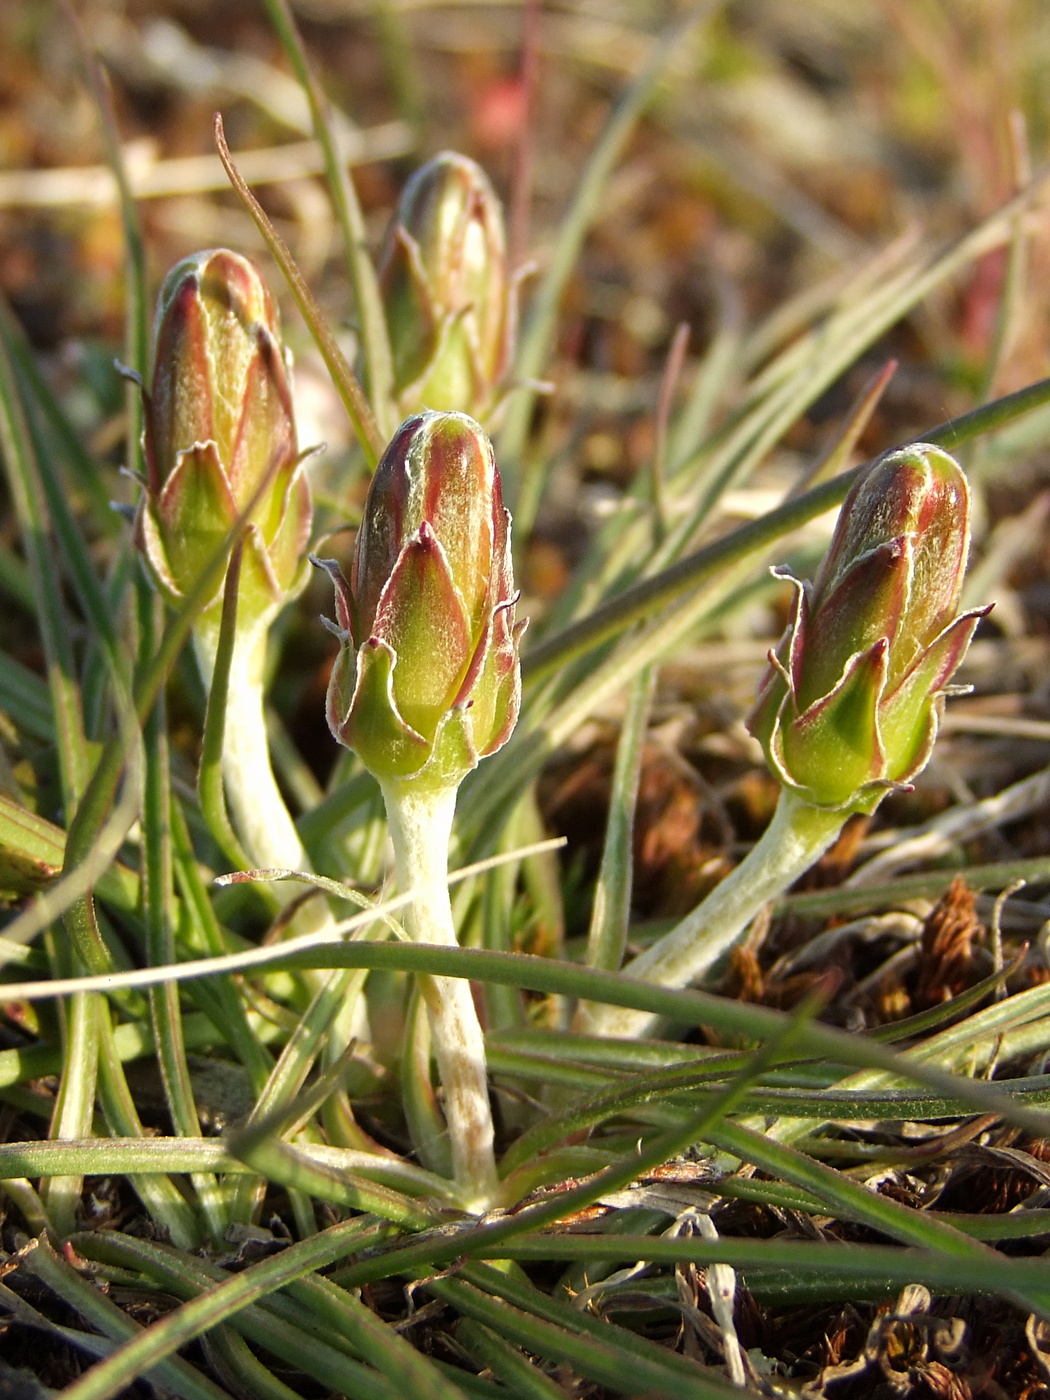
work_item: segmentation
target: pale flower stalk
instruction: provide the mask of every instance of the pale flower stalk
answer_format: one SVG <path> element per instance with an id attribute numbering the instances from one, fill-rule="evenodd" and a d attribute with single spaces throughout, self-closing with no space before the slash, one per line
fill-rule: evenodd
<path id="1" fill-rule="evenodd" d="M 159 297 L 155 328 L 152 384 L 144 394 L 146 482 L 136 521 L 136 538 L 155 587 L 176 607 L 181 606 L 242 515 L 247 511 L 223 740 L 222 771 L 232 823 L 248 859 L 261 868 L 308 869 L 306 856 L 272 770 L 264 712 L 264 673 L 269 628 L 283 606 L 299 592 L 305 579 L 305 552 L 312 516 L 310 493 L 297 441 L 289 369 L 282 343 L 276 305 L 256 265 L 235 252 L 216 248 L 182 260 L 167 276 Z M 206 689 L 211 690 L 219 641 L 223 593 L 222 581 L 197 617 L 193 634 L 195 655 Z M 297 932 L 331 922 L 325 905 L 314 900 L 296 923 Z"/>
<path id="2" fill-rule="evenodd" d="M 459 1184 L 461 1203 L 468 1212 L 482 1213 L 496 1201 L 498 1182 L 494 1153 L 494 1127 L 489 1103 L 484 1037 L 468 980 L 464 978 L 428 977 L 420 978 L 440 1081 L 444 1092 L 444 1111 L 449 1130 L 454 1180 Z M 448 889 L 448 850 L 457 794 L 455 787 L 425 793 L 397 779 L 381 781 L 399 888 L 416 892 L 404 920 L 408 931 L 416 942 L 458 946 Z"/>
<path id="3" fill-rule="evenodd" d="M 357 538 L 349 583 L 334 561 L 314 560 L 329 572 L 335 587 L 336 620 L 328 624 L 341 643 L 327 694 L 328 721 L 336 739 L 354 750 L 382 786 L 400 889 L 415 895 L 405 917 L 408 930 L 418 942 L 457 944 L 447 884 L 448 849 L 458 786 L 469 771 L 506 741 L 516 722 L 520 700 L 518 645 L 524 624 L 515 624 L 509 514 L 503 506 L 499 474 L 489 441 L 476 422 L 462 413 L 422 412 L 400 426 L 373 477 Z M 467 980 L 430 976 L 422 984 L 443 1093 L 455 1178 L 464 1208 L 481 1213 L 495 1202 L 498 1186 L 482 1031 Z"/>
<path id="4" fill-rule="evenodd" d="M 224 785 L 232 823 L 246 853 L 258 868 L 308 871 L 309 860 L 273 773 L 266 725 L 264 680 L 269 623 L 235 639 L 228 684 L 227 714 L 222 755 Z M 194 629 L 194 652 L 205 687 L 210 693 L 218 643 L 218 626 L 208 622 Z M 318 918 L 324 902 L 315 899 L 309 907 Z M 310 931 L 300 924 L 297 932 Z"/>

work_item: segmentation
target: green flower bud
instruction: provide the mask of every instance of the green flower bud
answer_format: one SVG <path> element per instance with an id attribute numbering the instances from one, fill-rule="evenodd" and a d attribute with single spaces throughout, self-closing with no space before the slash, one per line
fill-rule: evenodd
<path id="1" fill-rule="evenodd" d="M 337 623 L 326 623 L 342 642 L 328 690 L 327 715 L 332 732 L 380 779 L 422 777 L 435 787 L 455 786 L 484 757 L 504 744 L 516 722 L 520 699 L 518 644 L 526 623 L 515 624 L 509 514 L 503 506 L 499 474 L 487 436 L 466 414 L 425 412 L 408 419 L 397 431 L 375 473 L 365 505 L 348 584 L 334 560 L 313 560 L 328 571 L 334 581 Z"/>
<path id="2" fill-rule="evenodd" d="M 276 306 L 256 265 L 240 255 L 221 248 L 192 255 L 172 268 L 161 290 L 156 317 L 152 388 L 144 395 L 146 490 L 137 519 L 137 537 L 156 585 L 176 603 L 186 595 L 244 510 L 252 508 L 245 541 L 240 593 L 240 617 L 252 619 L 265 615 L 288 596 L 301 576 L 301 562 L 311 524 L 310 492 L 297 446 L 289 374 L 282 347 Z"/>
<path id="3" fill-rule="evenodd" d="M 463 410 L 482 418 L 490 410 L 509 361 L 513 336 L 514 302 L 508 285 L 503 217 L 499 201 L 482 167 L 462 155 L 444 152 L 422 167 L 408 182 L 386 240 L 379 273 L 394 363 L 395 392 L 399 409 L 406 415 L 424 408 L 440 411 Z"/>
<path id="4" fill-rule="evenodd" d="M 935 739 L 949 681 L 964 657 L 984 608 L 957 615 L 969 544 L 969 492 L 965 476 L 953 459 L 936 447 L 919 444 L 889 453 L 855 484 L 843 503 L 833 540 L 816 583 L 798 583 L 794 617 L 775 653 L 748 723 L 779 780 L 815 805 L 842 810 L 871 811 L 888 787 L 904 787 L 926 765 Z"/>

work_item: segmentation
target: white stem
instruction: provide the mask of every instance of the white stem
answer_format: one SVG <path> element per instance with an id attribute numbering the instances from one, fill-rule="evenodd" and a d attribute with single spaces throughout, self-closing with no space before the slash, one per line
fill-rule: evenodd
<path id="1" fill-rule="evenodd" d="M 836 837 L 848 815 L 812 806 L 784 788 L 770 825 L 745 859 L 688 916 L 624 969 L 628 976 L 663 987 L 682 988 L 698 981 L 736 942 L 761 907 L 778 896 L 815 863 Z M 635 1037 L 649 1034 L 660 1018 L 646 1012 L 595 1003 L 583 1003 L 576 1019 L 579 1030 L 606 1036 Z"/>
<path id="2" fill-rule="evenodd" d="M 263 679 L 268 627 L 263 624 L 246 633 L 236 633 L 229 677 L 226 724 L 223 739 L 223 777 L 232 823 L 248 856 L 259 868 L 309 869 L 308 860 L 275 779 L 270 759 L 264 712 Z M 213 626 L 204 623 L 194 631 L 195 651 L 205 687 L 210 691 L 218 639 L 218 623 Z"/>
<path id="3" fill-rule="evenodd" d="M 494 1133 L 488 1091 L 484 1039 L 468 980 L 437 976 L 421 979 L 444 1096 L 444 1110 L 450 1136 L 454 1174 L 465 1208 L 479 1213 L 489 1208 L 496 1198 L 498 1183 L 494 1154 Z M 407 928 L 416 942 L 457 945 L 447 883 L 448 849 L 457 790 L 420 791 L 408 781 L 383 781 L 382 785 L 400 889 L 417 894 L 406 915 Z"/>
<path id="4" fill-rule="evenodd" d="M 232 824 L 248 858 L 260 869 L 280 868 L 310 873 L 312 867 L 272 772 L 264 708 L 264 679 L 267 639 L 271 617 L 264 617 L 250 631 L 237 631 L 230 666 L 222 759 L 223 781 Z M 366 1043 L 371 1041 L 365 998 L 359 994 L 354 997 L 350 1014 L 330 1031 L 326 1054 L 335 1059 L 352 1037 Z M 194 630 L 195 653 L 206 690 L 210 694 L 219 638 L 219 616 L 207 616 Z M 323 932 L 335 926 L 331 911 L 324 897 L 313 897 L 300 908 L 287 926 L 287 936 Z M 293 883 L 275 883 L 270 886 L 282 906 L 298 896 L 301 888 Z M 315 992 L 333 974 L 308 972 L 304 978 Z"/>

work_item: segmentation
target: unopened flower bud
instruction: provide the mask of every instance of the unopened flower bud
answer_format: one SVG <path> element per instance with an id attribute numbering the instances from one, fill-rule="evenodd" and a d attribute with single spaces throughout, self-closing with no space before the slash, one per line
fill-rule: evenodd
<path id="1" fill-rule="evenodd" d="M 289 374 L 282 347 L 276 306 L 256 265 L 236 253 L 221 249 L 198 253 L 177 264 L 166 278 L 157 304 L 152 387 L 145 397 L 146 494 L 139 511 L 137 535 L 156 584 L 176 602 L 191 589 L 242 513 L 250 507 L 240 591 L 241 617 L 255 618 L 282 601 L 296 584 L 311 521 L 310 493 L 297 447 Z"/>
<path id="2" fill-rule="evenodd" d="M 483 758 L 505 743 L 517 719 L 520 696 L 518 643 L 525 624 L 512 621 L 515 602 L 510 549 L 510 517 L 502 502 L 500 478 L 489 441 L 478 425 L 464 414 L 424 412 L 408 419 L 397 431 L 373 477 L 357 537 L 349 585 L 334 561 L 314 560 L 329 572 L 335 585 L 337 622 L 329 625 L 343 643 L 329 685 L 327 711 L 331 730 L 379 778 L 424 777 L 436 787 L 454 786 Z"/>
<path id="3" fill-rule="evenodd" d="M 946 687 L 968 649 L 975 627 L 988 608 L 957 614 L 969 544 L 969 493 L 965 476 L 954 460 L 937 447 L 918 444 L 888 454 L 853 486 L 842 506 L 835 534 L 816 583 L 798 583 L 794 617 L 770 665 L 749 723 L 778 779 L 815 805 L 844 810 L 870 811 L 889 787 L 904 786 L 926 765 L 937 733 Z"/>
<path id="4" fill-rule="evenodd" d="M 394 361 L 395 392 L 400 410 L 405 415 L 421 409 L 466 411 L 481 418 L 490 410 L 509 359 L 513 330 L 513 301 L 508 285 L 503 217 L 500 203 L 484 171 L 471 159 L 445 151 L 423 166 L 407 183 L 386 241 L 380 268 L 380 281 Z"/>

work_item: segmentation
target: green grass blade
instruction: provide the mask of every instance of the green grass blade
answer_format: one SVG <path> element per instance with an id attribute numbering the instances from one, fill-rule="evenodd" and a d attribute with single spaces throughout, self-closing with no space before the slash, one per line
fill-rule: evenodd
<path id="1" fill-rule="evenodd" d="M 220 956 L 228 950 L 212 905 L 203 884 L 184 815 L 180 805 L 173 797 L 170 819 L 173 851 L 174 874 L 181 898 L 184 915 L 193 929 L 195 954 Z M 260 1091 L 273 1069 L 273 1057 L 252 1030 L 242 999 L 229 976 L 211 980 L 210 987 L 215 1023 L 243 1065 L 256 1092 Z"/>
<path id="2" fill-rule="evenodd" d="M 1050 1308 L 1050 1295 L 1042 1259 L 1012 1258 L 987 1250 L 967 1261 L 953 1254 L 883 1245 L 833 1244 L 827 1241 L 722 1239 L 709 1241 L 699 1238 L 601 1235 L 566 1232 L 514 1239 L 485 1257 L 524 1261 L 591 1258 L 631 1264 L 641 1258 L 654 1263 L 677 1264 L 691 1262 L 701 1267 L 718 1261 L 746 1272 L 750 1268 L 780 1268 L 793 1274 L 819 1278 L 824 1272 L 863 1279 L 881 1276 L 891 1287 L 920 1282 L 948 1295 L 997 1293 L 1008 1297 L 1021 1289 L 1030 1298 L 1039 1298 L 1038 1311 L 1044 1316 Z M 504 1288 L 503 1276 L 492 1270 L 494 1287 Z M 462 1271 L 467 1278 L 476 1278 L 475 1264 Z"/>
<path id="3" fill-rule="evenodd" d="M 41 1281 L 89 1324 L 116 1343 L 129 1343 L 146 1334 L 138 1323 L 107 1297 L 88 1279 L 84 1278 L 53 1250 L 46 1239 L 38 1239 L 19 1254 L 20 1265 Z M 145 1378 L 183 1400 L 228 1400 L 227 1393 L 180 1358 L 170 1356 L 163 1359 L 146 1374 Z"/>
<path id="4" fill-rule="evenodd" d="M 612 970 L 620 968 L 627 940 L 633 881 L 633 847 L 634 815 L 641 772 L 642 757 L 655 681 L 655 671 L 648 667 L 640 672 L 629 692 L 627 709 L 618 742 L 603 849 L 595 892 L 586 959 L 589 966 Z"/>
<path id="5" fill-rule="evenodd" d="M 0 988 L 0 1001 L 53 996 L 58 992 L 150 985 L 154 981 L 229 970 L 232 965 L 257 966 L 264 962 L 273 968 L 355 967 L 464 977 L 638 1009 L 683 1025 L 707 1025 L 729 1034 L 759 1041 L 779 1034 L 787 1023 L 783 1014 L 768 1008 L 736 1002 L 692 989 L 673 990 L 652 986 L 626 976 L 530 955 L 406 943 L 337 943 L 310 938 L 310 946 L 299 951 L 278 947 L 195 964 L 48 983 L 20 983 L 16 989 Z M 1050 1115 L 1013 1101 L 1007 1083 L 995 1084 L 955 1076 L 917 1056 L 900 1056 L 880 1043 L 819 1024 L 809 1024 L 797 1032 L 799 1053 L 830 1059 L 833 1063 L 881 1070 L 959 1099 L 974 1111 L 995 1113 L 1041 1137 L 1050 1131 Z M 1042 1034 L 1046 1019 L 1039 1009 L 1050 997 L 1050 988 L 1037 987 L 1008 999 L 981 1015 L 980 1032 L 989 1043 L 1009 1024 L 1033 1023 Z M 343 923 L 342 928 L 356 927 L 375 916 L 370 912 Z M 965 1039 L 966 1027 L 952 1030 Z"/>
<path id="6" fill-rule="evenodd" d="M 92 1136 L 100 1041 L 100 1017 L 106 1010 L 102 998 L 96 994 L 81 994 L 71 998 L 63 1010 L 63 1030 L 64 1036 L 60 1082 L 50 1126 L 50 1136 L 54 1139 L 75 1139 Z M 41 1195 L 44 1205 L 60 1236 L 69 1235 L 76 1227 L 76 1211 L 83 1189 L 82 1175 L 52 1176 L 41 1184 Z"/>
<path id="7" fill-rule="evenodd" d="M 492 1372 L 518 1400 L 563 1400 L 564 1391 L 534 1363 L 491 1328 L 469 1318 L 462 1318 L 455 1328 L 455 1339 L 477 1365 Z"/>
<path id="8" fill-rule="evenodd" d="M 497 456 L 504 474 L 506 496 L 513 509 L 520 483 L 516 482 L 537 392 L 529 382 L 541 375 L 552 341 L 561 298 L 588 231 L 599 211 L 601 198 L 611 172 L 637 122 L 652 97 L 664 69 L 696 24 L 715 8 L 714 2 L 700 5 L 686 19 L 671 26 L 653 45 L 649 60 L 620 97 L 603 132 L 593 148 L 577 185 L 574 199 L 563 220 L 549 266 L 536 293 L 518 349 L 514 370 L 515 378 L 522 383 L 509 403 L 504 424 L 497 438 Z"/>
<path id="9" fill-rule="evenodd" d="M 837 1218 L 848 1218 L 868 1225 L 904 1244 L 954 1255 L 964 1259 L 982 1260 L 990 1253 L 986 1247 L 946 1224 L 867 1188 L 839 1172 L 781 1144 L 771 1142 L 760 1134 L 738 1124 L 721 1123 L 711 1134 L 711 1141 L 717 1146 L 813 1194 L 830 1206 Z"/>
<path id="10" fill-rule="evenodd" d="M 432 1360 L 405 1340 L 358 1299 L 326 1278 L 315 1277 L 303 1278 L 289 1286 L 288 1292 L 312 1312 L 322 1326 L 343 1337 L 360 1357 L 393 1382 L 407 1388 L 415 1400 L 463 1400 L 463 1392 L 440 1372 Z"/>
<path id="11" fill-rule="evenodd" d="M 301 1396 L 273 1374 L 254 1354 L 240 1335 L 228 1328 L 220 1328 L 206 1334 L 202 1340 L 202 1347 L 209 1364 L 232 1394 L 242 1393 L 254 1400 L 301 1400 Z"/>
<path id="12" fill-rule="evenodd" d="M 279 1307 L 280 1299 L 269 1296 L 280 1283 L 273 1283 L 273 1270 L 246 1279 L 247 1271 L 229 1280 L 261 1299 L 258 1303 L 244 1302 L 242 1290 L 225 1295 L 225 1311 L 229 1326 L 332 1391 L 352 1396 L 357 1400 L 402 1400 L 402 1392 L 385 1378 L 346 1355 L 327 1342 L 288 1319 L 288 1309 Z M 85 1257 L 140 1271 L 165 1290 L 189 1300 L 195 1311 L 190 1317 L 190 1328 L 208 1327 L 214 1317 L 211 1306 L 220 1271 L 204 1268 L 198 1260 L 113 1232 L 76 1236 L 75 1246 Z M 74 1384 L 87 1387 L 78 1394 L 73 1388 L 63 1400 L 83 1400 L 98 1396 L 93 1368 Z M 308 1240 L 315 1262 L 332 1244 L 329 1231 Z M 353 1221 L 332 1228 L 364 1244 L 361 1222 Z M 151 1337 L 148 1348 L 170 1349 L 170 1332 L 153 1341 L 151 1333 L 168 1318 L 143 1335 Z M 182 1310 L 174 1312 L 169 1325 L 177 1331 L 187 1326 Z M 277 1266 L 287 1259 L 289 1250 L 263 1263 Z M 303 1262 L 300 1254 L 286 1266 L 293 1272 Z M 126 1361 L 115 1363 L 117 1371 L 129 1375 Z M 102 1376 L 102 1387 L 112 1383 L 113 1370 Z M 210 1314 L 200 1319 L 199 1308 Z M 103 1388 L 102 1394 L 114 1394 L 113 1390 Z"/>
<path id="13" fill-rule="evenodd" d="M 99 1011 L 99 1098 L 109 1127 L 115 1136 L 142 1137 L 144 1132 L 114 1044 L 109 1008 L 103 1004 Z M 201 1228 L 194 1209 L 166 1174 L 152 1174 L 147 1176 L 131 1176 L 129 1180 L 143 1204 L 157 1222 L 167 1229 L 172 1240 L 179 1248 L 196 1249 L 201 1241 Z"/>
<path id="14" fill-rule="evenodd" d="M 34 594 L 59 748 L 65 806 L 71 812 L 87 783 L 88 761 L 71 639 L 73 631 L 61 597 L 58 571 L 49 546 L 50 528 L 34 445 L 19 400 L 18 385 L 5 340 L 0 336 L 0 448 Z"/>
<path id="15" fill-rule="evenodd" d="M 168 742 L 165 699 L 162 695 L 145 725 L 145 777 L 142 822 L 143 844 L 143 910 L 146 929 L 146 959 L 155 965 L 174 962 L 176 918 L 172 848 L 170 825 L 171 803 Z M 201 1131 L 185 1049 L 178 986 L 165 983 L 149 991 L 154 1040 L 167 1104 L 176 1135 L 199 1138 Z M 229 1221 L 215 1176 L 197 1175 L 193 1182 L 212 1241 L 220 1242 Z M 160 599 L 153 595 L 143 579 L 137 587 L 145 650 L 151 650 L 161 609 Z"/>
<path id="16" fill-rule="evenodd" d="M 395 1190 L 307 1156 L 305 1152 L 273 1136 L 265 1122 L 260 1126 L 239 1130 L 228 1140 L 228 1150 L 265 1179 L 332 1203 L 340 1204 L 360 1212 L 367 1212 L 406 1228 L 421 1229 L 432 1223 L 434 1216 L 424 1205 Z"/>
<path id="17" fill-rule="evenodd" d="M 461 1276 L 480 1292 L 503 1300 L 523 1313 L 570 1333 L 592 1340 L 600 1346 L 615 1348 L 616 1354 L 628 1356 L 666 1368 L 668 1379 L 675 1374 L 688 1383 L 696 1378 L 698 1367 L 690 1359 L 582 1309 L 572 1307 L 567 1302 L 548 1296 L 519 1275 L 472 1259 L 461 1269 Z M 714 1384 L 726 1384 L 720 1377 L 714 1376 Z"/>
<path id="18" fill-rule="evenodd" d="M 58 1173 L 144 1175 L 211 1172 L 247 1174 L 253 1170 L 229 1152 L 224 1139 L 210 1137 L 194 1139 L 132 1136 L 74 1141 L 35 1141 L 0 1143 L 0 1180 L 13 1180 L 21 1176 L 48 1176 Z M 441 1198 L 449 1185 L 402 1158 L 308 1143 L 298 1149 L 304 1158 L 329 1170 L 333 1177 L 351 1170 L 366 1179 L 424 1197 Z"/>
<path id="19" fill-rule="evenodd" d="M 144 377 L 147 373 L 150 341 L 147 284 L 147 257 L 142 228 L 124 161 L 119 128 L 106 75 L 74 12 L 74 24 L 90 87 L 100 120 L 107 161 L 116 182 L 124 240 L 125 262 L 125 359 L 129 367 Z M 138 388 L 133 382 L 126 385 L 127 441 L 127 465 L 138 472 L 142 467 L 142 402 Z"/>
<path id="20" fill-rule="evenodd" d="M 13 657 L 4 657 L 4 664 L 0 672 L 0 708 L 6 711 L 22 731 L 46 742 L 55 743 L 55 722 L 52 718 L 48 688 L 38 675 Z"/>
<path id="21" fill-rule="evenodd" d="M 726 1400 L 741 1393 L 725 1380 L 694 1362 L 692 1375 L 666 1364 L 655 1346 L 647 1358 L 617 1347 L 610 1326 L 601 1340 L 594 1340 L 525 1313 L 458 1278 L 427 1279 L 424 1283 L 426 1290 L 504 1337 L 509 1337 L 531 1352 L 570 1364 L 575 1370 L 617 1393 L 685 1397 L 691 1400 Z"/>
<path id="22" fill-rule="evenodd" d="M 0 302 L 0 333 L 5 339 L 22 387 L 23 401 L 38 412 L 47 433 L 50 451 L 66 465 L 76 489 L 91 503 L 93 525 L 98 529 L 112 535 L 125 528 L 118 514 L 114 512 L 106 480 L 43 374 L 21 328 L 6 302 Z"/>

